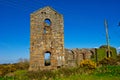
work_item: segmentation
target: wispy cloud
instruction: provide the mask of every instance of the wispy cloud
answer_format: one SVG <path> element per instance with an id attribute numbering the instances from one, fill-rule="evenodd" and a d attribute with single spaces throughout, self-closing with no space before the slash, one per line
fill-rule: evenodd
<path id="1" fill-rule="evenodd" d="M 96 48 L 100 48 L 98 47 L 93 47 Z"/>
<path id="2" fill-rule="evenodd" d="M 119 50 L 120 50 L 120 47 L 116 48 Z"/>

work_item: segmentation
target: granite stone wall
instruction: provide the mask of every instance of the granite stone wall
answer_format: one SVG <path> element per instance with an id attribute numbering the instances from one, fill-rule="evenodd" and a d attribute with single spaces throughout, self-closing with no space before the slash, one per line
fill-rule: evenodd
<path id="1" fill-rule="evenodd" d="M 76 49 L 65 49 L 65 66 L 68 67 L 66 66 L 71 67 L 79 66 L 80 62 L 83 60 L 87 59 L 91 59 L 91 57 L 95 55 L 94 49 L 84 49 L 86 48 L 82 49 L 74 48 Z"/>
<path id="2" fill-rule="evenodd" d="M 61 66 L 65 64 L 64 53 L 65 55 L 64 48 L 64 29 L 63 16 L 50 7 L 48 6 L 46 7 L 45 7 L 32 13 L 30 16 L 30 27 L 31 25 L 30 30 L 30 65 L 29 70 L 31 71 L 35 71 L 39 69 L 43 70 L 46 69 L 57 69 L 58 66 Z M 45 65 L 45 53 L 50 53 L 50 65 L 48 66 Z"/>

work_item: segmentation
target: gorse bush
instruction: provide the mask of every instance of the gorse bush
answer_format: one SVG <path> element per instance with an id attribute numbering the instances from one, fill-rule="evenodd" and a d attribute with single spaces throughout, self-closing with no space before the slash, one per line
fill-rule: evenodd
<path id="1" fill-rule="evenodd" d="M 96 67 L 96 63 L 90 60 L 84 60 L 80 62 L 80 67 L 81 67 L 89 69 L 95 69 Z"/>

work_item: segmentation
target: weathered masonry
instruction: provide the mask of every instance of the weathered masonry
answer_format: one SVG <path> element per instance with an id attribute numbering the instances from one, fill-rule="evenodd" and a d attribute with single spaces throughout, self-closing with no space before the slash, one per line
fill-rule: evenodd
<path id="1" fill-rule="evenodd" d="M 30 65 L 29 70 L 31 71 L 35 71 L 41 69 L 41 70 L 48 69 L 57 69 L 57 67 L 63 66 L 65 62 L 64 55 L 64 29 L 63 20 L 63 16 L 54 10 L 50 7 L 46 6 L 48 7 L 45 7 L 32 13 L 30 17 L 30 23 L 31 27 L 30 28 Z M 48 58 L 46 60 L 46 56 L 50 58 Z"/>
<path id="2" fill-rule="evenodd" d="M 50 7 L 48 6 L 46 7 L 45 7 L 32 13 L 30 17 L 31 17 L 30 25 L 30 64 L 29 71 L 46 70 L 56 69 L 62 66 L 65 67 L 74 67 L 79 66 L 80 62 L 83 60 L 90 59 L 96 62 L 100 61 L 106 57 L 109 57 L 109 54 L 106 46 L 102 46 L 99 48 L 93 48 L 89 49 L 85 48 L 79 49 L 80 48 L 70 49 L 65 49 L 64 46 L 64 27 L 63 16 Z M 110 57 L 115 58 L 116 58 L 117 53 L 115 48 L 111 47 L 110 48 Z"/>

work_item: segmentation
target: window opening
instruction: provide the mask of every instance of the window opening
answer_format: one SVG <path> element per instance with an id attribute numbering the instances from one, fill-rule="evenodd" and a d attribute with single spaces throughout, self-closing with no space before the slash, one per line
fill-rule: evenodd
<path id="1" fill-rule="evenodd" d="M 45 21 L 45 26 L 51 26 L 51 22 L 50 19 L 45 19 L 44 23 Z"/>
<path id="2" fill-rule="evenodd" d="M 83 60 L 85 60 L 85 54 L 83 52 L 82 56 L 83 54 Z"/>
<path id="3" fill-rule="evenodd" d="M 46 66 L 50 66 L 51 64 L 50 57 L 51 59 L 51 53 L 47 51 L 46 53 L 45 51 L 44 58 L 44 65 Z"/>
<path id="4" fill-rule="evenodd" d="M 107 51 L 107 57 L 112 57 L 112 52 L 110 51 L 111 52 Z"/>

